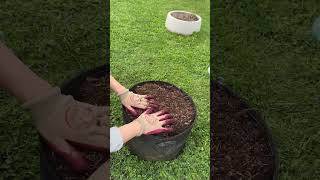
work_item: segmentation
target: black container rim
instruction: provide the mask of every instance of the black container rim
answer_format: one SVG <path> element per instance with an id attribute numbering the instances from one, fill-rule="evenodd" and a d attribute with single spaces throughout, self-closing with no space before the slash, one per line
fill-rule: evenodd
<path id="1" fill-rule="evenodd" d="M 64 81 L 60 86 L 60 88 L 62 92 L 63 93 L 65 89 L 67 89 L 68 86 L 77 79 L 81 79 L 87 77 L 87 75 L 98 71 L 98 72 L 101 71 L 107 71 L 107 65 L 105 64 L 103 65 L 101 65 L 88 70 L 83 70 L 77 73 L 73 76 L 72 77 L 71 79 L 67 80 Z"/>
<path id="2" fill-rule="evenodd" d="M 277 148 L 273 140 L 271 130 L 267 124 L 265 120 L 265 116 L 262 113 L 262 112 L 256 110 L 252 110 L 247 112 L 250 117 L 257 122 L 258 125 L 266 131 L 267 138 L 268 142 L 268 144 L 272 152 L 272 154 L 274 157 L 274 163 L 273 180 L 277 180 L 279 175 L 279 158 Z M 222 81 L 220 80 L 215 80 L 217 81 L 212 81 L 216 83 L 225 90 L 226 90 L 228 94 L 239 99 L 241 103 L 245 104 L 248 108 L 248 103 L 245 99 L 241 98 L 239 94 L 235 92 L 227 85 Z"/>
<path id="3" fill-rule="evenodd" d="M 165 84 L 166 85 L 171 86 L 175 88 L 179 91 L 186 97 L 187 97 L 190 102 L 191 102 L 193 109 L 194 113 L 192 118 L 192 122 L 189 126 L 189 127 L 185 129 L 181 132 L 180 133 L 173 136 L 168 137 L 164 137 L 157 135 L 147 135 L 149 136 L 158 137 L 156 138 L 168 140 L 174 139 L 178 136 L 182 134 L 183 134 L 189 130 L 194 126 L 196 119 L 197 115 L 197 111 L 196 106 L 192 98 L 184 91 L 180 88 L 168 82 L 162 81 L 150 80 L 148 81 L 144 81 L 136 84 L 132 86 L 129 90 L 134 92 L 134 89 L 139 86 L 143 85 L 147 83 Z M 122 105 L 122 109 L 123 113 L 127 114 L 126 108 Z M 125 121 L 128 123 L 128 122 L 126 119 Z M 143 134 L 142 136 L 144 136 Z"/>

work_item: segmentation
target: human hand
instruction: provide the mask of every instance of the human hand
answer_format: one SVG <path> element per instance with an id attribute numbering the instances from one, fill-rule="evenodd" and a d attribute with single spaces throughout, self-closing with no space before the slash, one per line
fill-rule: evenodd
<path id="1" fill-rule="evenodd" d="M 159 111 L 155 113 L 150 113 L 153 111 L 150 108 L 143 113 L 136 119 L 135 118 L 134 122 L 138 122 L 140 124 L 141 130 L 139 134 L 137 135 L 139 136 L 143 134 L 145 135 L 158 134 L 160 133 L 173 131 L 173 129 L 171 128 L 164 128 L 163 126 L 170 124 L 173 122 L 172 116 L 165 111 Z"/>
<path id="2" fill-rule="evenodd" d="M 78 171 L 86 169 L 88 165 L 88 161 L 70 144 L 85 147 L 83 148 L 99 150 L 107 153 L 109 134 L 106 121 L 107 121 L 107 107 L 102 107 L 94 106 L 74 100 L 72 96 L 62 95 L 59 88 L 54 88 L 44 96 L 34 98 L 22 105 L 31 110 L 35 123 L 37 129 L 41 135 L 47 142 L 50 147 L 58 154 L 62 156 L 70 164 L 73 169 Z"/>
<path id="3" fill-rule="evenodd" d="M 136 110 L 133 108 L 136 108 L 145 109 L 149 107 L 154 108 L 158 107 L 157 106 L 154 101 L 152 96 L 136 94 L 128 90 L 127 90 L 119 95 L 121 102 L 130 112 L 132 114 L 136 116 L 137 114 Z"/>

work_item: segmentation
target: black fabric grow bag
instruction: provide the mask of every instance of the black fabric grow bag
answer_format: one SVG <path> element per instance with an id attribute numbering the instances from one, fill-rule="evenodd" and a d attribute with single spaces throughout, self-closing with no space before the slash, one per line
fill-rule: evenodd
<path id="1" fill-rule="evenodd" d="M 169 83 L 160 81 L 148 81 L 139 83 L 130 88 L 131 91 L 135 92 L 135 88 L 142 85 L 146 83 L 151 83 L 164 84 L 169 85 L 175 88 L 183 94 L 189 99 L 192 104 L 193 109 L 194 113 L 192 124 L 181 133 L 171 137 L 164 137 L 157 135 L 143 135 L 139 137 L 134 138 L 127 143 L 129 149 L 133 154 L 137 155 L 140 159 L 149 160 L 170 160 L 174 159 L 181 153 L 183 149 L 188 136 L 190 133 L 193 126 L 195 122 L 196 116 L 196 108 L 194 103 L 191 97 L 189 96 L 183 91 L 177 87 Z M 123 119 L 126 124 L 132 121 L 124 105 L 122 109 L 123 113 Z"/>
<path id="2" fill-rule="evenodd" d="M 232 97 L 234 97 L 240 100 L 241 102 L 241 106 L 245 107 L 244 111 L 242 112 L 247 114 L 249 118 L 249 121 L 253 122 L 255 125 L 263 130 L 267 139 L 267 143 L 271 151 L 273 162 L 273 174 L 271 178 L 269 179 L 276 180 L 278 179 L 279 171 L 279 162 L 277 149 L 275 144 L 273 140 L 271 131 L 266 123 L 265 118 L 262 114 L 262 113 L 257 110 L 250 108 L 247 102 L 236 93 L 235 92 L 231 90 L 231 88 L 224 83 L 223 80 L 218 79 L 217 81 L 211 81 L 211 84 L 215 84 L 215 83 Z M 214 123 L 214 117 L 211 117 L 211 123 Z M 211 175 L 211 179 L 215 179 L 214 175 L 212 173 Z M 211 159 L 211 166 L 213 166 L 213 163 Z M 212 92 L 215 89 L 211 89 Z M 211 154 L 212 157 L 215 154 Z"/>
<path id="3" fill-rule="evenodd" d="M 53 161 L 51 157 L 52 153 L 54 153 L 46 144 L 44 140 L 40 136 L 40 176 L 42 180 L 63 180 L 56 170 L 57 164 L 57 162 Z M 80 73 L 70 80 L 65 82 L 61 87 L 61 91 L 62 93 L 68 95 L 72 95 L 77 101 L 79 98 L 79 88 L 81 84 L 86 78 L 87 77 L 99 77 L 103 76 L 107 74 L 109 70 L 108 70 L 106 65 L 104 65 L 99 67 Z M 103 161 L 109 160 L 110 158 L 109 154 L 109 150 L 107 150 L 107 154 Z M 107 102 L 109 102 L 108 99 Z M 76 171 L 75 174 L 77 174 Z"/>

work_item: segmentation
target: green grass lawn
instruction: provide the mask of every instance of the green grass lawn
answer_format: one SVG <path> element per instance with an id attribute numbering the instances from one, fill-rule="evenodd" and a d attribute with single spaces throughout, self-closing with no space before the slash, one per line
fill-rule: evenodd
<path id="1" fill-rule="evenodd" d="M 212 67 L 215 72 L 213 77 L 220 76 L 255 107 L 262 110 L 273 133 L 280 156 L 280 179 L 290 180 L 295 179 L 320 179 L 319 117 L 320 90 L 320 43 L 311 38 L 311 28 L 313 20 L 320 15 L 320 4 L 317 0 L 303 1 L 259 1 L 247 0 L 242 2 L 234 1 L 215 1 L 213 9 L 214 42 L 212 47 L 214 60 Z M 125 148 L 112 155 L 111 175 L 113 179 L 154 179 L 208 179 L 209 169 L 209 78 L 207 72 L 209 61 L 209 1 L 119 1 L 111 0 L 111 71 L 120 82 L 129 87 L 136 83 L 147 80 L 161 80 L 171 82 L 186 91 L 195 101 L 198 112 L 197 121 L 187 142 L 185 150 L 175 161 L 151 162 L 140 160 Z M 4 1 L 0 3 L 0 30 L 4 33 L 7 43 L 30 68 L 53 84 L 58 85 L 79 71 L 92 68 L 105 62 L 105 19 L 106 15 L 104 2 L 98 1 L 45 1 L 34 0 L 22 3 Z M 37 179 L 39 173 L 38 140 L 36 132 L 32 126 L 30 114 L 21 109 L 14 98 L 0 90 L 0 179 Z M 174 9 L 182 9 L 194 12 L 203 17 L 202 31 L 189 37 L 180 36 L 167 32 L 164 26 L 166 13 Z M 113 125 L 122 125 L 120 103 L 113 93 L 111 97 Z"/>
<path id="2" fill-rule="evenodd" d="M 209 0 L 195 1 L 177 1 L 135 0 L 111 0 L 110 25 L 111 58 L 110 62 L 112 75 L 124 85 L 128 88 L 137 83 L 148 80 L 160 80 L 169 82 L 174 84 L 186 91 L 193 99 L 196 105 L 198 111 L 198 115 L 196 123 L 187 141 L 186 146 L 183 152 L 177 159 L 170 161 L 163 161 L 153 162 L 141 160 L 130 153 L 126 147 L 117 152 L 112 154 L 111 165 L 111 171 L 112 179 L 208 179 L 209 176 L 210 132 L 209 107 L 210 102 L 209 93 L 209 76 L 207 70 L 209 65 L 210 37 Z M 199 14 L 203 19 L 201 32 L 188 37 L 178 35 L 168 32 L 165 27 L 165 20 L 168 11 L 177 9 L 190 11 Z M 112 125 L 123 125 L 120 102 L 114 93 L 111 97 L 111 113 Z"/>
<path id="3" fill-rule="evenodd" d="M 0 30 L 4 35 L 6 40 L 6 44 L 34 71 L 52 84 L 56 85 L 60 85 L 64 80 L 68 79 L 80 71 L 88 69 L 106 63 L 106 14 L 104 1 L 82 1 L 78 0 L 66 1 L 61 0 L 47 1 L 34 0 L 30 1 L 0 1 Z M 17 103 L 15 99 L 4 91 L 0 91 L 0 179 L 38 179 L 39 173 L 39 160 L 38 139 L 37 134 L 32 125 L 32 120 L 30 114 L 23 110 Z"/>
<path id="4" fill-rule="evenodd" d="M 316 17 L 320 15 L 320 2 L 316 0 L 304 1 L 291 1 L 287 0 L 275 1 L 256 1 L 252 0 L 240 1 L 231 0 L 229 1 L 214 1 L 212 10 L 214 15 L 213 21 L 214 33 L 214 42 L 212 48 L 214 61 L 213 65 L 214 77 L 222 76 L 227 84 L 231 86 L 242 96 L 249 101 L 252 106 L 262 110 L 271 129 L 278 148 L 280 159 L 280 180 L 320 179 L 320 124 L 319 120 L 320 106 L 320 42 L 313 39 L 311 35 L 312 24 Z"/>

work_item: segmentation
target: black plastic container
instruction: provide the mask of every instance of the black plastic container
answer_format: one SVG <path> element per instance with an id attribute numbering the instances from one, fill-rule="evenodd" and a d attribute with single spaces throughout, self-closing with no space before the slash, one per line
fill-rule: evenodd
<path id="1" fill-rule="evenodd" d="M 61 87 L 61 91 L 62 93 L 67 95 L 71 95 L 77 100 L 79 99 L 80 89 L 80 85 L 84 82 L 87 77 L 99 77 L 103 76 L 107 74 L 109 70 L 108 70 L 106 65 L 105 65 L 83 72 L 80 73 L 70 80 L 65 82 Z M 51 159 L 50 156 L 53 152 L 52 151 L 43 140 L 40 136 L 40 168 L 41 173 L 40 176 L 42 180 L 63 180 L 56 169 L 57 165 L 57 162 L 52 161 L 52 157 Z M 108 160 L 110 158 L 108 152 L 105 160 Z M 75 171 L 74 174 L 78 174 Z M 109 150 L 105 151 L 109 152 Z"/>
<path id="2" fill-rule="evenodd" d="M 145 82 L 139 83 L 130 88 L 131 91 L 135 92 L 135 88 L 142 85 L 146 83 L 154 83 L 170 85 L 178 90 L 188 98 L 192 104 L 194 111 L 194 115 L 192 123 L 189 127 L 179 134 L 171 137 L 164 137 L 157 135 L 143 135 L 139 137 L 134 138 L 127 143 L 129 149 L 133 154 L 137 155 L 140 159 L 149 160 L 171 160 L 176 158 L 182 151 L 185 145 L 187 138 L 190 133 L 193 126 L 195 122 L 196 116 L 196 108 L 194 103 L 190 96 L 189 96 L 183 91 L 177 87 L 169 83 L 160 81 L 147 81 Z M 126 124 L 132 121 L 124 106 L 123 107 L 123 119 Z"/>
<path id="3" fill-rule="evenodd" d="M 254 109 L 250 108 L 247 102 L 236 93 L 232 91 L 230 87 L 226 85 L 223 81 L 218 79 L 216 82 L 219 86 L 225 90 L 229 95 L 241 100 L 242 106 L 246 108 L 246 110 L 242 112 L 247 113 L 247 114 L 250 119 L 248 120 L 255 123 L 257 127 L 261 128 L 266 134 L 267 139 L 269 147 L 271 150 L 273 161 L 273 175 L 272 180 L 277 180 L 279 175 L 279 161 L 277 149 L 272 137 L 272 134 L 270 129 L 266 123 L 265 118 L 262 114 L 262 113 Z M 212 84 L 215 82 L 211 82 Z"/>

